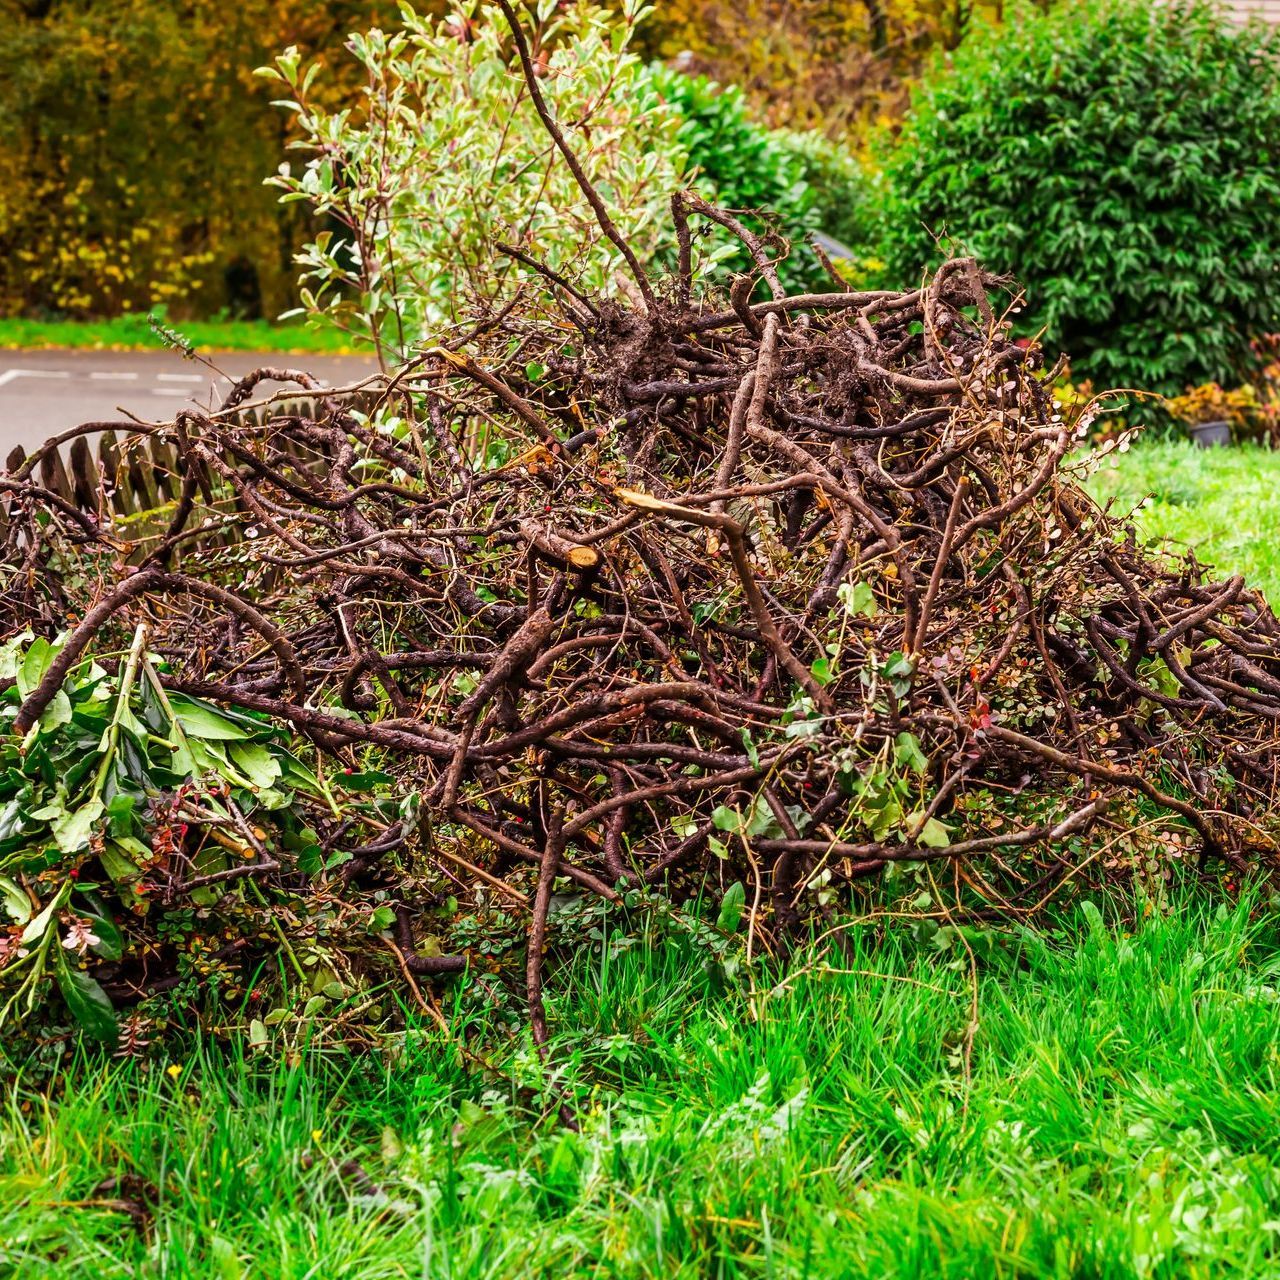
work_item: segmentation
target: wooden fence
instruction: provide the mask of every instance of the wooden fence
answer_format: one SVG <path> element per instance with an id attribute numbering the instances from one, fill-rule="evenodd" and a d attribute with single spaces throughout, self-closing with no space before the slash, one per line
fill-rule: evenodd
<path id="1" fill-rule="evenodd" d="M 140 543 L 163 531 L 183 488 L 175 446 L 159 436 L 142 433 L 131 435 L 106 430 L 77 438 L 61 448 L 48 451 L 38 461 L 32 479 L 76 507 L 110 521 L 122 541 Z M 247 516 L 232 484 L 207 465 L 197 473 L 200 500 L 207 511 Z M 243 425 L 261 427 L 266 419 L 290 415 L 317 416 L 321 406 L 312 398 L 290 399 L 238 415 Z M 239 539 L 238 520 L 223 521 L 221 526 L 196 537 L 197 547 L 222 546 Z M 280 451 L 290 455 L 299 466 L 315 468 L 317 455 L 294 444 L 288 435 L 279 436 Z M 28 454 L 20 445 L 9 453 L 4 467 L 10 475 L 26 461 Z M 11 498 L 0 499 L 0 537 L 5 531 Z M 229 454 L 223 459 L 232 470 L 242 465 Z"/>

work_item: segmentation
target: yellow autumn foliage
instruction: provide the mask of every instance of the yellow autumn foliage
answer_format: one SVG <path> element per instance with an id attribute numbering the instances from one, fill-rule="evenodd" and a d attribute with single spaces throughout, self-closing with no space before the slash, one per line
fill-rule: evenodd
<path id="1" fill-rule="evenodd" d="M 933 50 L 956 47 L 977 15 L 1002 19 L 1003 0 L 983 4 L 968 0 L 733 0 L 659 0 L 646 26 L 650 52 L 723 82 L 742 86 L 769 124 L 799 128 L 819 128 L 833 136 L 857 138 L 869 124 L 890 123 L 902 110 L 909 84 Z"/>
<path id="2" fill-rule="evenodd" d="M 289 125 L 252 69 L 290 43 L 335 65 L 330 92 L 349 95 L 355 87 L 341 78 L 348 60 L 335 56 L 349 32 L 395 16 L 395 5 L 381 0 L 238 0 L 233 6 L 214 0 L 98 0 L 59 4 L 46 0 L 0 0 L 0 216 L 0 314 L 112 315 L 165 303 L 175 316 L 231 311 L 277 313 L 293 299 L 292 251 L 313 231 L 299 213 L 281 209 L 263 181 L 283 159 Z"/>

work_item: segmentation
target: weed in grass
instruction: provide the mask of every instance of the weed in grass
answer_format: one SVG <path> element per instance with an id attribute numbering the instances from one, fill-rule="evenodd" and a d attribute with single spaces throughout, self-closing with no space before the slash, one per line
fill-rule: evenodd
<path id="1" fill-rule="evenodd" d="M 840 969 L 802 961 L 770 992 L 722 991 L 695 954 L 638 947 L 579 961 L 557 986 L 553 1055 L 562 1083 L 590 1088 L 580 1134 L 564 1130 L 512 1081 L 534 1082 L 539 1069 L 526 1041 L 507 1046 L 504 1078 L 468 1074 L 433 1029 L 410 1035 L 396 1064 L 306 1056 L 295 1064 L 204 1047 L 176 1067 L 107 1064 L 78 1057 L 59 1078 L 55 1102 L 14 1087 L 0 1131 L 0 1265 L 19 1276 L 408 1277 L 821 1277 L 842 1276 L 1195 1277 L 1280 1274 L 1280 1102 L 1275 1077 L 1280 1038 L 1280 935 L 1243 905 L 1232 911 L 1184 908 L 1125 937 L 1086 912 L 1074 934 L 995 954 L 982 973 L 972 1081 L 966 1094 L 953 1047 L 969 1015 L 966 968 L 902 935 L 852 929 Z M 150 1218 L 140 1229 L 113 1199 L 132 1194 Z"/>

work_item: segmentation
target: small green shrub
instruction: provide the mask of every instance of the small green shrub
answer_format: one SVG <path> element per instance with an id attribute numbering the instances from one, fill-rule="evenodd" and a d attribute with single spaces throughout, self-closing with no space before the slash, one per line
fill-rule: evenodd
<path id="1" fill-rule="evenodd" d="M 519 71 L 506 22 L 496 5 L 478 4 L 441 22 L 404 4 L 400 31 L 371 30 L 351 37 L 349 47 L 369 83 L 359 106 L 330 109 L 318 95 L 318 63 L 306 68 L 293 48 L 258 73 L 280 85 L 302 139 L 293 146 L 307 157 L 272 178 L 286 202 L 301 201 L 329 225 L 300 253 L 303 310 L 372 343 L 393 362 L 450 324 L 467 324 L 498 311 L 518 289 L 537 290 L 546 284 L 522 264 L 495 272 L 503 244 L 512 244 L 590 292 L 610 291 L 622 258 L 603 236 L 591 207 L 542 126 Z M 656 252 L 667 227 L 669 194 L 681 185 L 684 162 L 674 111 L 659 101 L 641 60 L 627 48 L 643 10 L 637 0 L 626 0 L 619 15 L 584 0 L 567 6 L 541 3 L 532 40 L 547 102 L 584 169 L 642 261 Z"/>
<path id="2" fill-rule="evenodd" d="M 854 287 L 878 286 L 883 275 L 883 263 L 878 256 L 883 197 L 883 178 L 878 169 L 863 162 L 818 131 L 778 130 L 773 135 L 778 145 L 787 148 L 804 165 L 805 179 L 813 195 L 812 212 L 815 226 L 853 251 L 853 258 L 841 258 L 836 266 Z"/>
<path id="3" fill-rule="evenodd" d="M 1233 28 L 1207 0 L 1177 0 L 1159 7 L 1116 0 L 1082 0 L 1042 14 L 1029 8 L 999 28 L 981 29 L 927 79 L 917 93 L 898 144 L 885 158 L 889 197 L 882 251 L 896 280 L 911 278 L 938 255 L 934 235 L 953 238 L 1026 285 L 1031 324 L 1044 326 L 1049 341 L 1070 351 L 1076 371 L 1103 383 L 1178 392 L 1188 383 L 1225 379 L 1249 360 L 1249 338 L 1275 325 L 1280 303 L 1275 286 L 1280 257 L 1280 32 L 1257 25 Z"/>
<path id="4" fill-rule="evenodd" d="M 775 228 L 794 241 L 791 254 L 780 266 L 780 277 L 788 286 L 806 287 L 821 270 L 818 259 L 803 241 L 808 232 L 819 229 L 814 192 L 807 182 L 806 164 L 794 150 L 779 144 L 779 134 L 751 119 L 743 92 L 735 87 L 723 87 L 703 76 L 690 76 L 657 64 L 649 70 L 661 98 L 676 109 L 681 119 L 679 137 L 698 173 L 693 185 L 727 209 L 764 211 Z M 736 240 L 728 264 L 739 270 L 750 269 L 750 257 Z"/>
<path id="5" fill-rule="evenodd" d="M 661 98 L 677 110 L 682 120 L 678 135 L 697 174 L 693 184 L 722 206 L 737 210 L 759 210 L 769 215 L 768 222 L 792 243 L 790 254 L 780 267 L 780 279 L 791 289 L 829 286 L 829 280 L 806 238 L 820 230 L 857 248 L 865 239 L 859 196 L 862 188 L 859 166 L 848 153 L 818 133 L 769 128 L 752 117 L 745 95 L 737 86 L 722 86 L 704 76 L 690 76 L 656 63 L 649 71 Z M 750 267 L 749 255 L 736 243 L 730 265 L 744 270 Z"/>

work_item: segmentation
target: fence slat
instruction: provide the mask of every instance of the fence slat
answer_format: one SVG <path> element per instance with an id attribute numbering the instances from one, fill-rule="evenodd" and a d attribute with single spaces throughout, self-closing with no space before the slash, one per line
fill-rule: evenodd
<path id="1" fill-rule="evenodd" d="M 59 451 L 51 450 L 42 457 L 40 464 L 41 484 L 48 489 L 69 501 L 73 501 L 74 497 L 69 477 Z"/>
<path id="2" fill-rule="evenodd" d="M 99 458 L 105 483 L 111 491 L 111 508 L 117 516 L 128 516 L 134 509 L 128 479 L 121 462 L 120 454 L 115 433 L 111 431 L 102 432 L 99 442 Z"/>
<path id="3" fill-rule="evenodd" d="M 73 497 L 76 504 L 83 510 L 94 511 L 98 506 L 98 479 L 97 466 L 93 458 L 88 440 L 82 436 L 75 440 L 70 451 L 69 466 Z"/>
<path id="4" fill-rule="evenodd" d="M 157 504 L 177 500 L 181 491 L 181 480 L 177 475 L 176 452 L 168 443 L 159 437 L 150 438 L 148 451 L 152 465 L 152 476 L 155 482 L 157 491 Z"/>
<path id="5" fill-rule="evenodd" d="M 154 468 L 148 453 L 141 447 L 129 448 L 126 458 L 126 467 L 128 479 L 133 491 L 134 500 L 139 511 L 153 510 L 159 503 Z"/>

